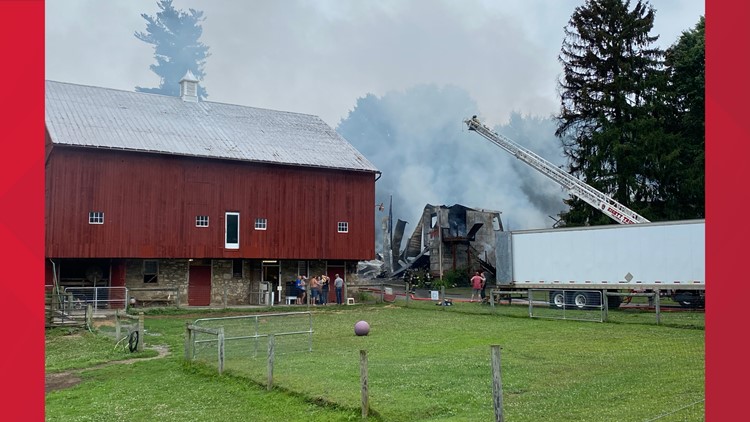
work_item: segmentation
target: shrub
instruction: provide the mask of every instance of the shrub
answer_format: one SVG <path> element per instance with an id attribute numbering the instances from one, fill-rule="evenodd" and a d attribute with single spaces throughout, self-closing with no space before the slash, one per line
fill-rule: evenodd
<path id="1" fill-rule="evenodd" d="M 458 268 L 454 270 L 449 270 L 444 272 L 442 281 L 441 286 L 445 286 L 446 288 L 459 287 L 464 287 L 469 286 L 469 272 L 467 268 Z"/>

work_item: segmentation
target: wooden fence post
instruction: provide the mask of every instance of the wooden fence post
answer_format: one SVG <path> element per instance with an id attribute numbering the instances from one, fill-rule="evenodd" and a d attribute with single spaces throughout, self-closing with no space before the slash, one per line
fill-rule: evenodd
<path id="1" fill-rule="evenodd" d="M 139 352 L 143 351 L 145 341 L 144 340 L 145 329 L 144 324 L 144 313 L 140 311 L 138 319 L 138 338 L 137 349 L 135 349 Z"/>
<path id="2" fill-rule="evenodd" d="M 501 369 L 501 358 L 500 351 L 501 349 L 499 345 L 491 345 L 491 358 L 492 374 L 493 396 L 493 402 L 496 422 L 504 422 L 503 409 L 502 384 Z"/>
<path id="3" fill-rule="evenodd" d="M 656 324 L 659 325 L 660 323 L 660 293 L 659 289 L 655 289 L 654 292 L 654 302 L 656 317 Z"/>
<path id="4" fill-rule="evenodd" d="M 85 318 L 86 324 L 89 329 L 91 329 L 93 324 L 93 308 L 91 304 L 87 304 L 85 312 Z"/>
<path id="5" fill-rule="evenodd" d="M 219 374 L 223 374 L 224 364 L 224 354 L 225 340 L 224 327 L 219 327 L 218 332 L 218 370 Z"/>
<path id="6" fill-rule="evenodd" d="M 527 292 L 527 297 L 529 306 L 528 313 L 529 311 L 529 316 L 530 318 L 533 317 L 533 293 L 532 289 L 528 289 Z"/>
<path id="7" fill-rule="evenodd" d="M 190 361 L 192 359 L 190 351 L 192 342 L 191 335 L 192 333 L 190 327 L 191 323 L 188 321 L 186 321 L 185 336 L 184 351 L 185 355 L 184 355 L 186 360 Z"/>
<path id="8" fill-rule="evenodd" d="M 267 366 L 268 370 L 267 379 L 267 389 L 268 391 L 272 390 L 273 386 L 273 372 L 275 353 L 275 338 L 273 334 L 268 335 L 268 349 Z"/>
<path id="9" fill-rule="evenodd" d="M 121 325 L 119 315 L 119 310 L 116 310 L 115 315 L 115 336 L 116 342 L 119 342 L 121 338 L 120 339 L 121 333 Z"/>
<path id="10" fill-rule="evenodd" d="M 368 402 L 368 379 L 367 356 L 367 350 L 360 350 L 360 367 L 361 389 L 361 412 L 362 418 L 367 418 L 369 405 Z"/>
<path id="11" fill-rule="evenodd" d="M 602 322 L 606 322 L 608 319 L 609 308 L 607 291 L 605 290 L 601 291 L 602 295 L 603 315 Z"/>

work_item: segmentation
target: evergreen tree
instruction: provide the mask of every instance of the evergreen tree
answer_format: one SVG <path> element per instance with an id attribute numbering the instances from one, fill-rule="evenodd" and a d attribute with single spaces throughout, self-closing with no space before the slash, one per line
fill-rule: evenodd
<path id="1" fill-rule="evenodd" d="M 669 219 L 705 218 L 705 18 L 701 17 L 699 21 L 693 29 L 683 32 L 681 36 L 666 52 L 665 62 L 666 68 L 666 83 L 664 89 L 664 126 L 668 134 L 669 143 L 653 146 L 654 156 L 652 160 L 651 176 L 659 182 L 658 200 L 652 204 L 653 212 Z"/>
<path id="2" fill-rule="evenodd" d="M 175 9 L 171 0 L 160 0 L 157 4 L 161 11 L 152 16 L 145 14 L 140 15 L 147 21 L 146 32 L 134 32 L 135 37 L 154 46 L 154 55 L 157 63 L 151 65 L 150 69 L 160 77 L 160 83 L 158 88 L 150 88 L 136 87 L 136 91 L 175 96 L 179 96 L 180 89 L 179 82 L 189 69 L 201 81 L 205 75 L 204 68 L 209 48 L 199 41 L 202 32 L 203 12 L 191 9 L 187 12 Z M 208 96 L 204 87 L 199 85 L 198 97 L 204 99 Z"/>
<path id="3" fill-rule="evenodd" d="M 664 78 L 661 70 L 664 53 L 652 44 L 659 38 L 649 34 L 653 26 L 655 11 L 646 1 L 637 0 L 632 8 L 630 0 L 586 0 L 584 4 L 576 8 L 565 28 L 565 36 L 559 59 L 565 70 L 559 84 L 561 96 L 561 107 L 556 134 L 562 141 L 564 153 L 568 159 L 569 172 L 647 218 L 654 219 L 648 215 L 645 205 L 654 197 L 655 181 L 647 179 L 644 158 L 650 145 L 661 138 L 661 126 L 656 112 L 658 89 Z M 559 215 L 564 225 L 608 224 L 614 221 L 576 197 L 565 201 L 571 208 Z"/>

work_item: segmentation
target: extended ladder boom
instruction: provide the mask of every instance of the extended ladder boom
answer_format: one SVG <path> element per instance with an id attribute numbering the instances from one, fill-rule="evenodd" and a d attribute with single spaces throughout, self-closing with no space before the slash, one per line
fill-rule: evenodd
<path id="1" fill-rule="evenodd" d="M 541 157 L 517 144 L 508 138 L 494 132 L 484 125 L 475 116 L 463 122 L 467 124 L 468 129 L 476 132 L 556 182 L 566 189 L 569 193 L 588 203 L 621 224 L 645 223 L 650 221 L 621 204 L 612 198 L 583 182 Z"/>

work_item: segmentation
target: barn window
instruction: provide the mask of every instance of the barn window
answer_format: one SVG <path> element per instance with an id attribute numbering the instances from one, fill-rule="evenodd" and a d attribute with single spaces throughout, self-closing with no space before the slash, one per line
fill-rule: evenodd
<path id="1" fill-rule="evenodd" d="M 104 222 L 104 213 L 100 211 L 90 211 L 89 214 L 89 224 L 103 224 Z"/>
<path id="2" fill-rule="evenodd" d="M 240 217 L 239 213 L 235 212 L 225 212 L 225 248 L 230 249 L 239 249 L 239 243 Z"/>
<path id="3" fill-rule="evenodd" d="M 255 230 L 266 230 L 267 228 L 267 219 L 265 218 L 256 218 L 255 223 Z"/>
<path id="4" fill-rule="evenodd" d="M 158 277 L 159 261 L 155 260 L 143 260 L 143 283 L 158 283 Z"/>
<path id="5" fill-rule="evenodd" d="M 236 278 L 242 278 L 243 276 L 243 260 L 241 259 L 233 259 L 232 262 L 233 267 L 232 269 L 233 277 Z"/>
<path id="6" fill-rule="evenodd" d="M 297 266 L 298 267 L 297 271 L 297 275 L 307 275 L 308 273 L 308 262 L 306 261 L 298 261 Z"/>
<path id="7" fill-rule="evenodd" d="M 198 215 L 200 216 L 196 216 L 196 227 L 208 227 L 209 225 L 209 218 L 208 216 L 204 216 Z"/>
<path id="8" fill-rule="evenodd" d="M 348 222 L 338 222 L 338 232 L 341 233 L 348 233 Z"/>

